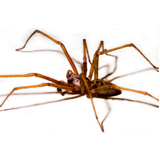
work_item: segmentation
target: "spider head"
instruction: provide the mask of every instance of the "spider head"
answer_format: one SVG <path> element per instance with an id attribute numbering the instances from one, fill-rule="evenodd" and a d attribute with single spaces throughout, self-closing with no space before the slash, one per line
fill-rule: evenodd
<path id="1" fill-rule="evenodd" d="M 68 70 L 66 75 L 68 84 L 70 85 L 68 86 L 80 86 L 80 76 L 79 75 L 74 73 L 70 70 Z"/>

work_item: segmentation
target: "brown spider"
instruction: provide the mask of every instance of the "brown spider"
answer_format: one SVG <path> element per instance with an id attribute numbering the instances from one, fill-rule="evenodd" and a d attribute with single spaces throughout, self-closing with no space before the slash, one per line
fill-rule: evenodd
<path id="1" fill-rule="evenodd" d="M 1 107 L 12 93 L 16 90 L 32 88 L 49 86 L 57 88 L 57 91 L 62 95 L 63 95 L 68 92 L 81 96 L 85 95 L 89 98 L 90 98 L 97 121 L 102 131 L 104 131 L 103 124 L 104 120 L 105 122 L 106 116 L 100 124 L 93 101 L 93 97 L 100 98 L 106 98 L 111 96 L 115 96 L 121 94 L 121 90 L 123 90 L 140 93 L 140 94 L 147 95 L 153 98 L 158 101 L 159 101 L 157 98 L 146 92 L 127 88 L 121 87 L 114 84 L 110 82 L 112 81 L 103 80 L 107 77 L 114 73 L 116 69 L 116 65 L 114 71 L 108 74 L 102 78 L 98 80 L 98 70 L 99 56 L 105 54 L 109 56 L 113 56 L 114 55 L 109 55 L 108 53 L 113 51 L 127 47 L 132 47 L 136 49 L 153 67 L 157 72 L 159 68 L 153 65 L 145 55 L 133 44 L 132 43 L 128 44 L 108 50 L 104 49 L 104 43 L 102 40 L 99 45 L 99 46 L 94 55 L 92 63 L 91 62 L 89 55 L 87 44 L 85 39 L 83 39 L 83 58 L 82 73 L 79 74 L 75 65 L 67 51 L 66 48 L 63 43 L 54 39 L 48 35 L 41 31 L 37 30 L 35 30 L 29 37 L 23 47 L 16 50 L 18 51 L 24 48 L 30 39 L 35 33 L 39 33 L 48 38 L 52 41 L 60 46 L 65 54 L 73 70 L 74 71 L 68 70 L 66 75 L 67 79 L 67 82 L 57 80 L 44 75 L 38 73 L 34 73 L 15 75 L 0 75 L 0 78 L 17 77 L 31 77 L 33 76 L 45 79 L 51 82 L 52 83 L 42 83 L 42 84 L 26 86 L 16 87 L 9 93 L 0 106 Z M 87 72 L 87 56 L 91 66 L 88 77 L 86 76 Z M 117 56 L 114 56 L 116 60 L 117 60 Z M 64 91 L 62 93 L 62 90 L 66 90 Z M 94 78 L 92 78 L 93 76 L 94 74 Z"/>

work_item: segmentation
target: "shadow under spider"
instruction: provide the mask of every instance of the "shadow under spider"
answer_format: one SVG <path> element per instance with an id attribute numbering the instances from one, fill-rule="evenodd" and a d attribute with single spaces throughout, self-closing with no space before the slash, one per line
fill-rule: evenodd
<path id="1" fill-rule="evenodd" d="M 42 50 L 37 50 L 25 51 L 21 50 L 18 52 L 55 52 L 60 54 L 65 57 L 64 52 L 60 51 L 60 50 L 46 49 L 40 49 Z M 77 63 L 81 69 L 82 72 L 82 69 L 83 63 L 79 61 L 72 57 L 71 57 L 73 61 Z"/>

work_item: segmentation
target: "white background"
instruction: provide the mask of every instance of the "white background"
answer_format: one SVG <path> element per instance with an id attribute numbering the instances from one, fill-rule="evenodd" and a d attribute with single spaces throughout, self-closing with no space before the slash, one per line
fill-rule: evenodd
<path id="1" fill-rule="evenodd" d="M 36 94 L 47 92 L 55 92 L 57 89 L 45 87 L 45 88 L 15 91 L 20 95 L 11 95 L 1 109 L 21 107 L 26 107 L 21 109 L 0 112 L 0 150 L 2 159 L 83 159 L 116 159 L 120 158 L 127 159 L 158 159 L 158 148 L 160 130 L 159 125 L 159 108 L 146 104 L 126 101 L 95 99 L 94 100 L 99 118 L 101 121 L 107 112 L 108 104 L 111 109 L 110 114 L 104 124 L 105 133 L 102 133 L 96 121 L 90 100 L 85 97 L 72 100 L 57 102 L 55 101 L 71 96 L 62 96 L 58 94 Z M 47 4 L 48 10 L 44 7 L 40 10 L 38 5 L 33 8 L 33 4 L 26 6 L 23 12 L 24 6 L 18 7 L 17 10 L 13 9 L 14 16 L 5 15 L 10 22 L 6 29 L 6 26 L 0 30 L 0 75 L 9 74 L 23 74 L 33 72 L 41 73 L 59 80 L 66 80 L 66 71 L 71 68 L 67 60 L 61 51 L 61 48 L 37 33 L 26 47 L 24 51 L 41 50 L 47 50 L 49 51 L 23 52 L 15 52 L 16 48 L 22 47 L 29 35 L 36 29 L 40 29 L 54 38 L 64 43 L 72 58 L 81 62 L 83 52 L 82 39 L 86 38 L 91 59 L 99 44 L 100 40 L 104 40 L 105 48 L 110 49 L 124 44 L 133 43 L 145 54 L 154 65 L 159 66 L 158 51 L 159 40 L 158 38 L 159 30 L 152 26 L 147 26 L 151 28 L 146 30 L 146 25 L 140 26 L 133 26 L 139 29 L 134 29 L 127 24 L 130 22 L 127 18 L 123 20 L 123 29 L 120 18 L 124 17 L 129 10 L 127 8 L 125 13 L 122 12 L 122 17 L 118 16 L 118 10 L 115 15 L 110 13 L 104 12 L 105 7 L 99 2 L 98 7 L 96 3 L 83 5 L 72 3 L 67 3 L 63 5 L 56 2 L 51 7 Z M 147 70 L 147 71 L 120 78 L 112 82 L 120 86 L 146 91 L 159 98 L 158 73 L 154 70 Z M 132 47 L 111 53 L 118 56 L 118 70 L 110 78 L 148 68 L 152 66 Z M 15 87 L 42 83 L 47 81 L 37 78 L 0 78 L 0 102 L 2 102 L 6 95 Z M 123 91 L 122 95 L 115 98 L 126 98 L 143 102 L 147 102 L 152 104 L 158 106 L 158 102 L 150 97 L 134 93 Z M 100 60 L 100 67 L 105 64 L 110 65 L 109 71 L 112 71 L 114 67 L 114 59 L 104 55 Z M 143 20 L 146 23 L 144 16 L 138 16 L 134 20 L 134 14 L 131 14 L 133 21 L 137 24 Z M 107 72 L 107 68 L 103 68 L 102 76 Z M 81 67 L 75 62 L 79 72 Z M 113 21 L 119 22 L 118 28 Z M 111 22 L 114 26 L 108 26 Z M 48 11 L 52 9 L 53 13 Z M 24 95 L 21 93 L 29 93 Z"/>

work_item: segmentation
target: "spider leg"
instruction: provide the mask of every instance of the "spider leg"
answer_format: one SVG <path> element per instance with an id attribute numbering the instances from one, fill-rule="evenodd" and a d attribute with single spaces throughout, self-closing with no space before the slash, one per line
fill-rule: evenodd
<path id="1" fill-rule="evenodd" d="M 65 46 L 62 42 L 56 40 L 43 32 L 39 30 L 35 30 L 29 37 L 22 48 L 16 49 L 16 51 L 23 50 L 21 49 L 25 48 L 26 45 L 30 39 L 35 33 L 39 33 L 48 38 L 52 41 L 59 45 L 60 45 L 60 46 L 64 52 L 72 68 L 74 72 L 74 73 L 78 74 L 77 68 L 76 67 L 69 54 L 68 53 L 68 52 Z"/>
<path id="2" fill-rule="evenodd" d="M 102 125 L 99 121 L 98 118 L 94 104 L 93 99 L 91 93 L 91 92 L 87 83 L 85 77 L 83 73 L 81 73 L 80 76 L 81 78 L 81 82 L 82 80 L 88 93 L 91 100 L 92 105 L 96 119 L 102 131 L 104 132 L 104 130 Z"/>
<path id="3" fill-rule="evenodd" d="M 86 41 L 86 39 L 83 39 L 83 47 L 84 55 L 85 57 L 87 52 L 87 54 L 89 63 L 91 64 L 91 62 L 88 49 Z"/>
<path id="4" fill-rule="evenodd" d="M 87 39 L 83 39 L 83 60 L 82 71 L 86 77 L 87 71 L 87 61 L 86 52 L 87 54 L 90 65 L 91 63 L 91 62 L 89 54 L 87 45 L 86 40 Z"/>
<path id="5" fill-rule="evenodd" d="M 0 106 L 1 108 L 2 106 L 12 93 L 17 90 L 24 89 L 35 88 L 49 86 L 49 87 L 53 87 L 66 90 L 67 91 L 74 91 L 74 88 L 62 85 L 51 83 L 41 83 L 43 84 L 34 85 L 26 86 L 16 87 L 9 93 Z"/>
<path id="6" fill-rule="evenodd" d="M 147 92 L 142 91 L 138 90 L 131 89 L 122 87 L 112 84 L 111 83 L 110 88 L 115 89 L 124 90 L 138 93 L 149 96 L 158 101 L 160 100 Z"/>
<path id="7" fill-rule="evenodd" d="M 40 78 L 45 79 L 54 83 L 57 83 L 58 84 L 67 86 L 69 84 L 63 81 L 59 81 L 55 79 L 49 77 L 38 73 L 29 73 L 27 74 L 13 75 L 0 75 L 0 78 L 9 78 L 13 77 L 11 78 L 16 77 L 14 78 L 19 77 L 30 77 L 34 76 Z"/>
<path id="8" fill-rule="evenodd" d="M 155 70 L 159 72 L 158 68 L 159 70 L 159 67 L 157 67 L 151 63 L 149 59 L 136 47 L 133 43 L 129 43 L 131 44 L 128 44 L 118 47 L 112 49 L 106 50 L 103 51 L 99 53 L 99 55 L 104 54 L 108 54 L 106 53 L 110 52 L 120 49 L 128 47 L 132 47 L 136 49 L 146 60 L 150 63 Z"/>
<path id="9" fill-rule="evenodd" d="M 94 79 L 97 80 L 98 78 L 98 68 L 99 56 L 99 52 L 102 47 L 102 53 L 104 50 L 104 43 L 105 42 L 101 41 L 98 48 L 95 53 L 93 59 L 92 64 L 90 70 L 89 76 L 88 77 L 89 79 L 93 79 L 92 78 L 94 72 Z"/>

